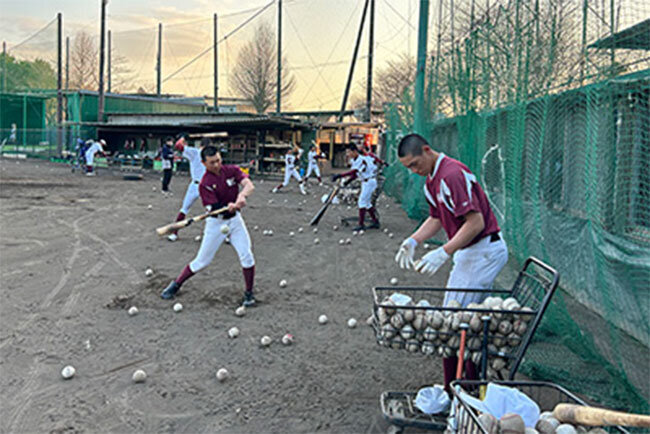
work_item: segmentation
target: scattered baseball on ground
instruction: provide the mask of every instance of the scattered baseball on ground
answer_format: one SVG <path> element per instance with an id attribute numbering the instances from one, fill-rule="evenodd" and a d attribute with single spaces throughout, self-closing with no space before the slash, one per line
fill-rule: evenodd
<path id="1" fill-rule="evenodd" d="M 274 202 L 273 199 L 271 199 L 267 202 L 270 204 L 272 204 Z"/>
<path id="2" fill-rule="evenodd" d="M 221 224 L 220 230 L 222 234 L 228 234 L 230 231 L 229 226 L 227 224 L 223 224 L 222 226 Z"/>
<path id="3" fill-rule="evenodd" d="M 291 231 L 289 234 L 289 236 L 293 237 L 295 234 L 295 232 Z"/>
<path id="4" fill-rule="evenodd" d="M 333 228 L 334 231 L 337 231 L 338 230 L 338 226 L 336 225 L 334 225 Z"/>
<path id="5" fill-rule="evenodd" d="M 393 233 L 389 233 L 388 236 L 389 238 L 393 238 L 394 236 L 394 234 Z"/>
<path id="6" fill-rule="evenodd" d="M 67 366 L 66 366 L 62 369 L 61 374 L 64 379 L 69 379 L 73 377 L 75 375 L 76 371 L 74 367 L 69 365 Z"/>
<path id="7" fill-rule="evenodd" d="M 353 236 L 357 236 L 358 235 L 358 231 L 353 231 Z"/>
<path id="8" fill-rule="evenodd" d="M 201 241 L 202 237 L 201 235 L 198 235 L 193 239 L 197 242 Z"/>
<path id="9" fill-rule="evenodd" d="M 349 238 L 348 237 L 345 241 L 346 244 L 351 244 L 351 239 Z"/>
<path id="10" fill-rule="evenodd" d="M 154 187 L 156 186 L 152 187 L 152 191 L 156 191 L 156 187 Z"/>
<path id="11" fill-rule="evenodd" d="M 132 380 L 136 383 L 141 383 L 145 381 L 147 376 L 145 371 L 139 369 L 134 372 L 132 376 Z"/>
<path id="12" fill-rule="evenodd" d="M 147 208 L 150 210 L 154 208 L 153 207 L 150 203 Z"/>
<path id="13" fill-rule="evenodd" d="M 317 238 L 314 239 L 314 244 L 319 244 L 320 240 Z"/>
<path id="14" fill-rule="evenodd" d="M 152 269 L 148 268 L 149 269 L 146 269 L 145 274 L 148 278 L 149 277 L 153 276 L 154 273 Z"/>
<path id="15" fill-rule="evenodd" d="M 137 307 L 133 306 L 128 309 L 128 314 L 131 316 L 133 316 L 139 313 L 139 311 Z"/>
<path id="16" fill-rule="evenodd" d="M 239 306 L 235 311 L 235 315 L 239 317 L 244 316 L 246 312 L 246 310 L 244 306 Z"/>
<path id="17" fill-rule="evenodd" d="M 303 232 L 303 228 L 301 227 L 299 227 L 298 230 L 299 233 L 302 233 Z"/>
<path id="18" fill-rule="evenodd" d="M 268 346 L 271 344 L 272 340 L 269 336 L 263 336 L 260 341 L 262 346 Z"/>
<path id="19" fill-rule="evenodd" d="M 350 210 L 351 208 L 351 206 L 347 206 L 347 210 Z"/>
<path id="20" fill-rule="evenodd" d="M 429 247 L 430 247 L 428 243 L 424 243 L 423 247 L 425 248 L 423 249 L 429 249 Z"/>
<path id="21" fill-rule="evenodd" d="M 313 231 L 313 233 L 317 233 L 318 232 L 318 228 L 314 228 Z"/>
<path id="22" fill-rule="evenodd" d="M 217 372 L 216 376 L 219 381 L 222 382 L 226 380 L 229 376 L 229 372 L 224 368 L 220 368 Z"/>
<path id="23" fill-rule="evenodd" d="M 388 233 L 388 228 L 384 228 L 383 232 L 386 233 Z"/>
<path id="24" fill-rule="evenodd" d="M 266 236 L 267 236 L 269 231 L 267 230 L 263 230 L 263 235 Z"/>
<path id="25" fill-rule="evenodd" d="M 268 233 L 269 236 L 272 236 L 273 234 L 273 230 L 269 230 Z"/>
<path id="26" fill-rule="evenodd" d="M 345 244 L 345 240 L 344 239 L 340 239 L 339 242 L 340 246 L 341 245 Z"/>
<path id="27" fill-rule="evenodd" d="M 175 303 L 173 307 L 174 312 L 179 312 L 183 310 L 183 305 L 180 303 Z"/>
<path id="28" fill-rule="evenodd" d="M 256 231 L 260 230 L 259 229 L 259 226 L 255 225 L 257 226 L 254 226 L 253 230 Z"/>
<path id="29" fill-rule="evenodd" d="M 287 281 L 283 279 L 283 280 L 280 281 L 279 284 L 280 287 L 283 288 L 287 286 Z"/>
<path id="30" fill-rule="evenodd" d="M 398 279 L 394 277 L 390 279 L 391 286 L 392 285 L 397 285 L 398 281 Z"/>
<path id="31" fill-rule="evenodd" d="M 285 334 L 282 338 L 281 342 L 282 342 L 283 345 L 287 346 L 292 344 L 293 342 L 293 336 L 290 334 Z"/>
<path id="32" fill-rule="evenodd" d="M 363 235 L 365 232 L 365 230 L 360 230 L 359 233 L 359 235 Z"/>
<path id="33" fill-rule="evenodd" d="M 229 337 L 234 339 L 235 338 L 239 336 L 240 332 L 238 328 L 237 327 L 233 327 L 229 329 L 228 333 Z"/>
<path id="34" fill-rule="evenodd" d="M 325 315 L 320 315 L 318 319 L 319 323 L 322 324 L 326 324 L 328 321 L 328 317 Z"/>
<path id="35" fill-rule="evenodd" d="M 357 324 L 357 320 L 354 318 L 350 318 L 347 323 L 348 327 L 351 328 L 355 328 Z"/>

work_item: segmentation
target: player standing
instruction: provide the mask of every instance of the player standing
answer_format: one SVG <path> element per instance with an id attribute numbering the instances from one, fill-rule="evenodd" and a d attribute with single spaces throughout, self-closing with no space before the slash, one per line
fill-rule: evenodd
<path id="1" fill-rule="evenodd" d="M 173 169 L 173 165 L 174 153 L 172 147 L 174 142 L 172 137 L 168 136 L 163 144 L 161 151 L 161 157 L 163 173 L 162 183 L 162 187 L 161 189 L 162 193 L 166 195 L 171 193 L 169 190 L 169 185 L 172 177 Z"/>
<path id="2" fill-rule="evenodd" d="M 317 159 L 319 158 L 323 158 L 325 155 L 318 151 L 316 145 L 313 141 L 308 154 L 308 169 L 304 179 L 307 181 L 313 171 L 317 178 L 320 185 L 322 185 L 322 182 L 320 170 Z"/>
<path id="3" fill-rule="evenodd" d="M 489 205 L 487 197 L 470 170 L 462 163 L 433 150 L 422 136 L 410 133 L 401 140 L 398 147 L 398 156 L 402 164 L 411 171 L 426 178 L 424 194 L 429 206 L 429 216 L 412 235 L 403 242 L 395 258 L 401 268 L 409 269 L 412 265 L 416 271 L 433 275 L 453 255 L 453 265 L 446 287 L 460 289 L 491 289 L 497 275 L 507 262 L 508 252 L 496 219 Z M 420 243 L 436 235 L 442 227 L 449 238 L 444 245 L 424 255 L 419 261 L 413 262 L 415 247 Z M 448 306 L 451 300 L 456 300 L 464 307 L 473 302 L 479 303 L 487 296 L 478 292 L 466 292 L 446 291 L 443 306 Z M 443 358 L 445 389 L 454 378 L 458 361 L 456 357 Z M 469 359 L 465 364 L 466 378 L 477 379 L 476 368 Z"/>
<path id="4" fill-rule="evenodd" d="M 164 299 L 170 299 L 174 297 L 184 282 L 211 262 L 226 236 L 230 237 L 231 243 L 238 255 L 243 272 L 245 283 L 244 298 L 242 304 L 246 306 L 253 306 L 255 302 L 253 291 L 255 264 L 250 237 L 240 211 L 246 204 L 246 198 L 254 191 L 254 186 L 246 174 L 238 167 L 234 165 L 223 165 L 221 155 L 216 147 L 209 145 L 201 150 L 201 160 L 207 170 L 199 185 L 199 193 L 204 206 L 210 211 L 228 206 L 228 212 L 207 219 L 204 228 L 201 245 L 195 258 L 184 268 L 179 276 L 167 286 L 160 296 Z M 239 185 L 243 187 L 239 192 Z"/>
<path id="5" fill-rule="evenodd" d="M 181 208 L 177 216 L 176 221 L 180 221 L 185 219 L 195 201 L 199 198 L 199 185 L 202 178 L 205 173 L 205 167 L 201 160 L 201 149 L 210 144 L 210 140 L 204 137 L 201 141 L 201 147 L 197 149 L 188 145 L 184 136 L 180 136 L 173 148 L 183 154 L 181 155 L 189 161 L 190 173 L 191 179 L 186 191 Z M 173 242 L 178 239 L 177 230 L 168 236 L 168 240 Z"/>
<path id="6" fill-rule="evenodd" d="M 89 176 L 94 176 L 96 175 L 93 169 L 94 165 L 94 156 L 98 153 L 104 154 L 105 152 L 103 147 L 107 143 L 102 139 L 98 142 L 89 139 L 85 144 L 89 145 L 87 150 L 85 152 L 85 156 L 87 172 L 86 175 Z"/>
<path id="7" fill-rule="evenodd" d="M 296 161 L 299 161 L 303 153 L 303 150 L 299 148 L 295 149 L 289 149 L 285 156 L 285 168 L 284 181 L 272 190 L 272 193 L 276 193 L 282 188 L 288 186 L 290 180 L 292 176 L 298 180 L 300 190 L 303 195 L 307 194 L 304 187 L 304 181 L 301 177 L 296 167 Z"/>
<path id="8" fill-rule="evenodd" d="M 372 195 L 377 186 L 376 173 L 377 175 L 377 167 L 371 157 L 361 155 L 355 144 L 349 144 L 346 150 L 346 155 L 351 162 L 351 170 L 349 171 L 332 177 L 333 182 L 346 176 L 350 178 L 348 182 L 358 177 L 361 179 L 361 189 L 358 200 L 359 216 L 358 226 L 353 229 L 356 231 L 366 229 L 377 229 L 381 226 L 375 209 L 371 202 Z M 364 227 L 365 213 L 369 214 L 373 222 L 369 227 Z"/>

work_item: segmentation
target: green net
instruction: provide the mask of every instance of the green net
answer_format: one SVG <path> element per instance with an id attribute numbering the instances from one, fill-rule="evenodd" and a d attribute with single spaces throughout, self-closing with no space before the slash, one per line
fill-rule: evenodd
<path id="1" fill-rule="evenodd" d="M 457 2 L 441 1 L 434 4 L 433 42 L 425 100 L 428 110 L 425 134 L 434 148 L 466 163 L 481 181 L 505 235 L 512 258 L 519 262 L 532 254 L 560 270 L 562 291 L 556 296 L 526 357 L 522 371 L 529 376 L 559 383 L 602 404 L 631 411 L 648 412 L 650 348 L 650 100 L 650 4 L 631 0 L 591 1 L 476 1 Z M 386 169 L 385 191 L 400 201 L 410 218 L 424 219 L 428 212 L 422 193 L 423 178 L 408 173 L 397 161 L 396 146 L 401 136 L 413 130 L 413 103 L 407 99 L 387 107 L 387 158 L 392 165 Z"/>

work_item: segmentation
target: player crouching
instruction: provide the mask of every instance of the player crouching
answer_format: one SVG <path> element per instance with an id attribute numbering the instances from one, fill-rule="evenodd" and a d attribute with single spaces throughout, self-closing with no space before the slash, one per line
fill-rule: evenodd
<path id="1" fill-rule="evenodd" d="M 229 236 L 232 245 L 238 254 L 245 281 L 244 306 L 253 306 L 255 302 L 253 291 L 255 264 L 250 237 L 240 211 L 246 204 L 246 198 L 254 191 L 254 186 L 248 177 L 239 167 L 232 165 L 223 165 L 221 156 L 216 147 L 210 145 L 203 148 L 201 152 L 201 159 L 206 171 L 199 185 L 199 193 L 203 204 L 210 211 L 227 206 L 228 212 L 206 219 L 201 245 L 197 254 L 193 261 L 186 265 L 181 273 L 161 294 L 162 299 L 170 299 L 174 297 L 184 282 L 211 262 L 223 241 Z M 239 185 L 243 187 L 239 192 Z"/>

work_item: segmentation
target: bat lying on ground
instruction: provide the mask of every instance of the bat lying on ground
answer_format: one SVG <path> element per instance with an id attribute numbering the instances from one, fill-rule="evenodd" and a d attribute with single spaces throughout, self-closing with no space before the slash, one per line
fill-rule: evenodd
<path id="1" fill-rule="evenodd" d="M 558 404 L 553 411 L 553 416 L 562 423 L 567 423 L 591 426 L 611 426 L 615 425 L 635 427 L 650 427 L 650 416 L 620 412 L 606 409 L 567 404 Z"/>
<path id="2" fill-rule="evenodd" d="M 212 216 L 216 216 L 224 212 L 228 211 L 228 207 L 224 207 L 217 210 L 212 211 L 196 216 L 179 221 L 157 228 L 156 232 L 159 236 L 163 236 L 168 234 L 172 232 L 186 227 L 195 222 L 198 222 Z"/>
<path id="3" fill-rule="evenodd" d="M 325 213 L 327 209 L 332 202 L 339 190 L 339 186 L 337 185 L 330 194 L 324 204 L 319 210 L 310 222 L 310 226 L 314 226 L 317 225 Z"/>

